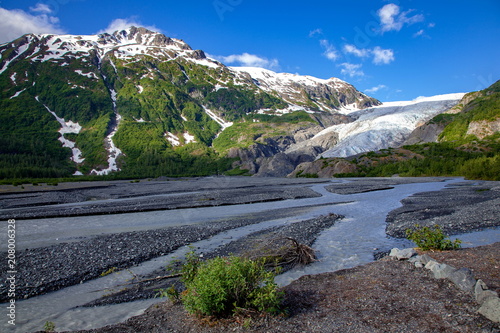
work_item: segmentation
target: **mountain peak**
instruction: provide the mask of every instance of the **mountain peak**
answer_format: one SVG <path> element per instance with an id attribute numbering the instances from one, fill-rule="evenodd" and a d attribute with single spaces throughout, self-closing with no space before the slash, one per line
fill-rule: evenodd
<path id="1" fill-rule="evenodd" d="M 155 32 L 143 27 L 138 27 L 133 26 L 122 30 L 117 30 L 111 33 L 102 33 L 98 35 L 98 43 L 102 44 L 127 45 L 135 44 L 147 46 L 165 47 L 172 46 L 184 50 L 192 50 L 190 46 L 181 40 L 168 37 L 161 33 Z"/>

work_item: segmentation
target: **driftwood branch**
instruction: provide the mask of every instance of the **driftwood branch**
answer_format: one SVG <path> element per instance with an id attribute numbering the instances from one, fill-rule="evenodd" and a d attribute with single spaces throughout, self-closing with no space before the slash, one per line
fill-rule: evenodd
<path id="1" fill-rule="evenodd" d="M 261 247 L 253 251 L 254 254 L 249 256 L 253 259 L 259 259 L 264 258 L 266 262 L 266 267 L 287 266 L 306 265 L 316 261 L 315 251 L 310 247 L 304 244 L 299 243 L 296 239 L 289 237 L 284 237 L 282 238 L 276 239 L 267 246 Z M 291 241 L 292 245 L 281 242 L 281 247 L 276 250 L 270 250 L 277 247 L 275 243 L 279 243 L 279 239 Z"/>
<path id="2" fill-rule="evenodd" d="M 134 281 L 118 285 L 115 286 L 111 288 L 107 288 L 98 290 L 94 290 L 94 292 L 104 291 L 107 290 L 118 287 L 129 286 L 142 283 L 153 281 L 158 281 L 160 280 L 174 278 L 182 276 L 182 273 L 176 273 L 178 274 L 173 274 L 164 276 L 160 276 L 153 278 L 146 279 L 142 280 Z"/>

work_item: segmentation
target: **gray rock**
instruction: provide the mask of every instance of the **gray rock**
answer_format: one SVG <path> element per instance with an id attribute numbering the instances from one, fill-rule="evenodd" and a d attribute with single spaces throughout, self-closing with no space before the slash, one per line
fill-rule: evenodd
<path id="1" fill-rule="evenodd" d="M 486 299 L 479 309 L 478 312 L 490 320 L 499 323 L 500 321 L 500 299 L 497 297 L 491 297 Z"/>
<path id="2" fill-rule="evenodd" d="M 437 263 L 430 269 L 433 273 L 435 278 L 441 279 L 445 279 L 450 277 L 457 269 L 455 267 L 445 264 L 441 264 Z"/>
<path id="3" fill-rule="evenodd" d="M 444 129 L 444 124 L 436 124 L 428 123 L 416 128 L 409 136 L 403 144 L 404 145 L 411 145 L 420 143 L 431 142 L 437 142 L 438 136 Z"/>
<path id="4" fill-rule="evenodd" d="M 425 266 L 422 262 L 421 260 L 421 256 L 413 256 L 415 257 L 411 257 L 408 261 L 411 263 L 413 263 L 416 268 L 423 268 Z"/>
<path id="5" fill-rule="evenodd" d="M 410 258 L 409 257 L 408 262 L 413 263 L 420 262 L 420 256 L 414 256 Z"/>
<path id="6" fill-rule="evenodd" d="M 436 261 L 432 259 L 430 260 L 426 263 L 424 267 L 427 269 L 432 270 L 432 269 L 435 265 L 439 265 L 440 264 Z"/>
<path id="7" fill-rule="evenodd" d="M 420 260 L 424 266 L 425 265 L 430 261 L 433 260 L 429 255 L 425 254 L 420 256 L 419 256 L 420 258 Z"/>
<path id="8" fill-rule="evenodd" d="M 423 268 L 425 265 L 420 261 L 415 261 L 414 264 L 416 268 Z"/>
<path id="9" fill-rule="evenodd" d="M 471 270 L 467 268 L 461 268 L 450 273 L 448 277 L 454 284 L 458 286 L 461 290 L 469 292 L 473 292 L 476 284 L 476 281 Z"/>
<path id="10" fill-rule="evenodd" d="M 391 258 L 392 257 L 396 257 L 399 261 L 400 260 L 408 259 L 412 257 L 416 254 L 416 251 L 412 248 L 403 249 L 401 250 L 397 248 L 393 248 L 390 253 Z"/>
<path id="11" fill-rule="evenodd" d="M 257 173 L 256 176 L 267 177 L 285 177 L 295 169 L 295 166 L 293 162 L 285 153 L 279 153 L 271 157 L 263 160 Z"/>
<path id="12" fill-rule="evenodd" d="M 482 304 L 489 298 L 493 298 L 498 297 L 497 293 L 488 289 L 487 285 L 481 280 L 479 278 L 476 283 L 474 290 L 475 297 L 476 301 L 480 304 Z"/>

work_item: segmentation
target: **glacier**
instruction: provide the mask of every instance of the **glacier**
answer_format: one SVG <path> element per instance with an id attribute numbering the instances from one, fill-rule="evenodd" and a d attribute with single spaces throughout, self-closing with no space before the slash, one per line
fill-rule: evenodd
<path id="1" fill-rule="evenodd" d="M 344 109 L 343 112 L 356 120 L 346 124 L 340 124 L 329 127 L 316 134 L 311 140 L 316 139 L 324 135 L 334 132 L 338 135 L 338 142 L 336 146 L 322 153 L 320 157 L 346 157 L 366 152 L 400 146 L 408 137 L 412 131 L 435 116 L 444 112 L 458 103 L 466 93 L 458 93 L 428 97 L 420 97 L 412 101 L 387 102 L 382 105 L 361 110 Z"/>

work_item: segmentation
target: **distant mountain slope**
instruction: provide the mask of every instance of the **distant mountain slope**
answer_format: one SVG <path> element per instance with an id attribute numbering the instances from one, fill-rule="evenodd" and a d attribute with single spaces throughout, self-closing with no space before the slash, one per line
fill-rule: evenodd
<path id="1" fill-rule="evenodd" d="M 106 174 L 119 170 L 130 176 L 166 174 L 204 174 L 218 172 L 220 157 L 211 147 L 213 139 L 224 129 L 236 122 L 251 121 L 251 114 L 280 114 L 300 110 L 320 114 L 325 123 L 333 123 L 327 117 L 336 117 L 337 111 L 350 106 L 367 107 L 381 103 L 361 93 L 352 86 L 338 79 L 323 80 L 250 68 L 243 69 L 231 68 L 206 57 L 203 51 L 193 49 L 181 40 L 170 38 L 143 28 L 132 27 L 125 30 L 91 36 L 55 35 L 26 35 L 0 46 L 0 150 L 0 178 L 39 177 L 56 177 L 74 174 Z M 272 78 L 265 82 L 262 75 Z"/>

